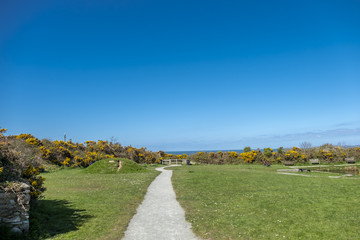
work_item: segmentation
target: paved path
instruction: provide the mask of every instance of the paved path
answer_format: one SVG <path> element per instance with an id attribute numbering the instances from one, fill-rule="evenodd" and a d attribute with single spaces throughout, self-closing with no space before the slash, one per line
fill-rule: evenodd
<path id="1" fill-rule="evenodd" d="M 163 167 L 155 169 L 162 172 L 150 185 L 144 200 L 137 210 L 137 212 L 132 219 L 125 233 L 123 240 L 188 240 L 197 239 L 191 230 L 191 226 L 185 219 L 185 215 L 184 211 L 176 200 L 176 196 L 171 183 L 172 170 L 165 170 Z"/>

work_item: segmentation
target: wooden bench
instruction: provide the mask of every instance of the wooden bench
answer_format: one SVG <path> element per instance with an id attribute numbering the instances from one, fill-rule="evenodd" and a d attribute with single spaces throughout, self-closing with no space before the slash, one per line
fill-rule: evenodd
<path id="1" fill-rule="evenodd" d="M 320 164 L 320 163 L 319 159 L 309 159 L 309 161 L 312 165 L 316 164 Z"/>
<path id="2" fill-rule="evenodd" d="M 349 164 L 350 163 L 355 163 L 355 161 L 354 157 L 350 157 L 352 158 L 345 158 L 345 162 Z"/>
<path id="3" fill-rule="evenodd" d="M 283 161 L 283 165 L 286 166 L 292 166 L 296 163 L 293 161 Z"/>

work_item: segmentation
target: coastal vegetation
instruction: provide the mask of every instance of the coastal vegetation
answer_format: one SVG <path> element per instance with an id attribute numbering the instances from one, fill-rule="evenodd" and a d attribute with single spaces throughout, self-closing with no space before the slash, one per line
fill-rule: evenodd
<path id="1" fill-rule="evenodd" d="M 233 151 L 229 152 L 217 151 L 219 152 L 198 152 L 189 156 L 190 159 L 194 162 L 204 164 L 231 164 L 254 163 L 262 164 L 266 163 L 273 164 L 280 164 L 285 161 L 291 161 L 295 164 L 310 164 L 310 159 L 319 159 L 320 162 L 324 164 L 339 163 L 345 163 L 345 159 L 348 157 L 353 157 L 358 160 L 360 159 L 360 147 L 347 147 L 337 146 L 330 144 L 325 144 L 318 147 L 306 147 L 301 148 L 297 147 L 287 148 L 279 147 L 276 151 L 271 148 L 268 148 L 253 150 L 249 147 L 245 147 L 241 153 Z"/>
<path id="2" fill-rule="evenodd" d="M 333 165 L 344 162 L 350 156 L 358 162 L 360 158 L 360 147 L 345 147 L 326 144 L 319 147 L 313 147 L 308 143 L 303 143 L 298 147 L 253 149 L 246 147 L 240 152 L 231 151 L 199 152 L 190 155 L 182 154 L 169 154 L 163 151 L 155 152 L 131 146 L 124 146 L 114 141 L 88 141 L 81 143 L 57 140 L 39 139 L 30 134 L 25 134 L 6 136 L 6 129 L 0 129 L 0 187 L 4 190 L 9 190 L 12 182 L 23 182 L 29 184 L 32 204 L 30 215 L 30 232 L 21 239 L 44 239 L 50 237 L 56 239 L 116 239 L 124 233 L 127 225 L 143 198 L 149 185 L 158 174 L 153 167 L 167 159 L 189 159 L 193 165 L 175 169 L 173 182 L 179 201 L 184 208 L 196 234 L 206 239 L 228 239 L 273 238 L 281 236 L 288 238 L 330 238 L 334 232 L 343 234 L 339 238 L 352 239 L 360 229 L 352 223 L 360 221 L 354 212 L 359 212 L 355 203 L 358 193 L 355 182 L 342 179 L 329 179 L 321 176 L 313 178 L 296 178 L 274 173 L 284 161 L 290 161 L 298 165 L 310 165 L 310 159 L 318 159 L 321 164 Z M 335 169 L 318 167 L 317 170 L 330 172 Z M 338 166 L 336 171 L 346 173 L 348 169 Z M 358 173 L 358 168 L 353 164 L 354 172 Z M 323 222 L 327 222 L 325 228 L 321 229 Z M 268 166 L 273 165 L 270 169 L 261 164 Z M 318 173 L 311 173 L 314 177 Z"/>
<path id="3" fill-rule="evenodd" d="M 295 147 L 289 149 L 279 148 L 276 151 L 271 148 L 258 149 L 254 150 L 249 147 L 245 147 L 241 153 L 233 151 L 229 152 L 224 151 L 212 152 L 198 152 L 189 156 L 185 154 L 176 155 L 167 153 L 163 151 L 154 152 L 150 151 L 145 148 L 137 148 L 130 146 L 123 146 L 119 143 L 114 141 L 87 141 L 80 143 L 58 140 L 53 141 L 46 139 L 41 140 L 30 134 L 22 134 L 9 136 L 5 136 L 6 129 L 0 128 L 0 185 L 4 186 L 7 182 L 20 181 L 29 183 L 31 187 L 31 196 L 34 200 L 39 197 L 45 189 L 44 184 L 45 178 L 39 174 L 47 169 L 74 167 L 85 168 L 93 164 L 102 159 L 109 158 L 124 158 L 140 164 L 152 164 L 161 163 L 162 160 L 171 158 L 184 159 L 190 159 L 193 163 L 202 164 L 268 164 L 280 164 L 285 161 L 291 161 L 295 164 L 309 164 L 309 160 L 314 158 L 319 159 L 321 163 L 331 164 L 332 163 L 343 163 L 346 157 L 353 157 L 357 162 L 360 158 L 360 147 L 346 148 L 329 144 L 325 144 L 319 147 L 311 147 L 311 144 L 306 142 L 301 143 L 301 148 Z"/>

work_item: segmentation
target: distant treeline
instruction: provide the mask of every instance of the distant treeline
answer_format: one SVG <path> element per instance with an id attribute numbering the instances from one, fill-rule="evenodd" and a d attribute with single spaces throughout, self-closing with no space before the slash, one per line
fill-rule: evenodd
<path id="1" fill-rule="evenodd" d="M 295 164 L 307 164 L 310 159 L 319 159 L 320 162 L 327 163 L 344 162 L 346 157 L 353 157 L 358 161 L 360 158 L 360 147 L 349 147 L 345 148 L 340 146 L 335 146 L 331 144 L 325 144 L 319 147 L 311 147 L 311 144 L 307 142 L 302 142 L 299 147 L 285 148 L 281 147 L 276 150 L 268 148 L 253 150 L 249 147 L 245 147 L 240 153 L 235 151 L 229 152 L 224 152 L 220 151 L 216 152 L 199 152 L 189 156 L 191 160 L 198 163 L 215 164 L 237 164 L 246 163 L 277 164 L 286 161 L 292 162 Z"/>

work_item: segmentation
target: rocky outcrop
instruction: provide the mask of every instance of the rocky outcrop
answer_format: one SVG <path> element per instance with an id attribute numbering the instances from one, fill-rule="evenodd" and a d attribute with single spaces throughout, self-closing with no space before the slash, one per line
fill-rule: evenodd
<path id="1" fill-rule="evenodd" d="M 5 225 L 11 228 L 11 231 L 15 233 L 23 233 L 29 231 L 29 225 L 30 191 L 30 186 L 24 183 L 12 183 L 4 189 L 0 188 L 0 225 Z"/>

